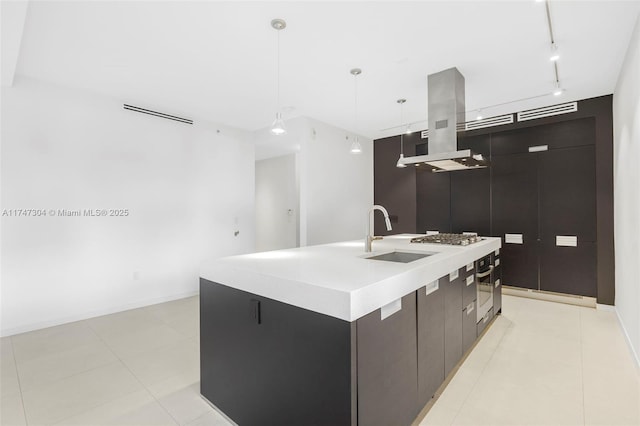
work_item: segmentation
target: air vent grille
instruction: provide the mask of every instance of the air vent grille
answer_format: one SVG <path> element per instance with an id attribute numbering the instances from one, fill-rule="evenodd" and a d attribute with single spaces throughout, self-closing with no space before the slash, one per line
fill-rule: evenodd
<path id="1" fill-rule="evenodd" d="M 578 110 L 577 106 L 577 102 L 570 102 L 572 103 L 567 103 L 534 109 L 520 112 L 517 113 L 517 121 L 524 121 L 553 116 L 569 113 L 575 112 Z"/>
<path id="2" fill-rule="evenodd" d="M 427 139 L 429 134 L 428 128 L 427 130 L 422 131 L 421 134 L 421 139 Z"/>
<path id="3" fill-rule="evenodd" d="M 127 110 L 146 114 L 161 118 L 177 121 L 183 123 L 193 125 L 193 120 L 164 113 L 138 107 L 126 104 L 122 105 L 126 111 Z"/>
<path id="4" fill-rule="evenodd" d="M 465 130 L 471 130 L 484 128 L 502 125 L 514 123 L 514 118 L 513 114 L 507 114 L 502 116 L 490 117 L 479 120 L 472 121 L 465 123 Z"/>

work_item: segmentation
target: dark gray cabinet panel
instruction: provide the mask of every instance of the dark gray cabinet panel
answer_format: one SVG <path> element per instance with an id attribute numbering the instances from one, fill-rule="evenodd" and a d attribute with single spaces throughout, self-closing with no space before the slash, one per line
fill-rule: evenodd
<path id="1" fill-rule="evenodd" d="M 474 170 L 458 171 L 449 174 L 451 182 L 451 229 L 453 233 L 470 232 L 476 232 L 480 235 L 490 235 L 491 231 L 490 190 L 490 168 Z M 471 137 L 460 137 L 458 143 L 458 149 L 470 149 L 474 152 L 484 155 L 486 158 L 490 158 L 490 134 Z"/>
<path id="2" fill-rule="evenodd" d="M 556 246 L 555 241 L 542 243 L 541 252 L 541 261 L 540 278 L 541 290 L 572 294 L 592 297 L 596 297 L 596 242 L 578 242 L 578 247 L 570 247 Z"/>
<path id="3" fill-rule="evenodd" d="M 420 408 L 418 404 L 418 386 L 416 316 L 416 293 L 414 292 L 402 298 L 402 309 L 382 321 L 379 309 L 357 320 L 358 408 L 358 424 L 370 426 L 409 425 L 415 418 Z"/>
<path id="4" fill-rule="evenodd" d="M 355 326 L 351 323 L 201 279 L 200 284 L 200 331 L 201 393 L 235 422 L 241 425 L 356 425 L 355 389 L 350 384 L 355 372 L 352 341 Z"/>
<path id="5" fill-rule="evenodd" d="M 417 233 L 424 233 L 428 230 L 435 230 L 441 232 L 451 232 L 450 193 L 450 173 L 434 173 L 430 171 L 422 170 L 415 171 L 416 183 L 417 223 Z"/>
<path id="6" fill-rule="evenodd" d="M 538 193 L 536 154 L 527 153 L 492 157 L 492 195 L 493 235 L 501 237 L 503 246 L 501 251 L 504 264 L 504 284 L 533 289 L 538 289 Z M 522 234 L 523 244 L 513 244 L 505 242 L 505 234 Z"/>
<path id="7" fill-rule="evenodd" d="M 530 146 L 536 146 L 547 145 L 550 150 L 556 149 L 595 144 L 595 117 L 586 118 L 555 123 L 496 133 L 492 133 L 491 146 L 492 155 L 507 155 L 519 153 L 527 153 Z"/>
<path id="8" fill-rule="evenodd" d="M 463 352 L 464 353 L 472 346 L 476 339 L 477 335 L 477 310 L 476 312 L 477 305 L 476 300 L 472 300 L 465 308 L 462 313 L 462 330 Z"/>
<path id="9" fill-rule="evenodd" d="M 465 267 L 463 270 L 465 271 L 462 276 L 463 278 L 463 291 L 462 306 L 465 307 L 477 298 L 477 283 L 475 275 L 475 268 L 467 272 Z"/>
<path id="10" fill-rule="evenodd" d="M 438 388 L 443 382 L 445 377 L 444 372 L 445 368 L 444 363 L 444 291 L 442 287 L 449 278 L 445 277 L 437 281 L 439 288 L 428 295 L 426 286 L 417 291 L 417 314 L 418 322 L 417 326 L 418 342 L 418 400 L 420 406 L 424 406 L 431 399 Z"/>
<path id="11" fill-rule="evenodd" d="M 494 285 L 493 296 L 493 310 L 496 315 L 502 312 L 502 262 L 500 254 L 502 253 L 501 249 L 498 256 L 493 255 L 493 261 L 494 269 L 492 279 Z"/>
<path id="12" fill-rule="evenodd" d="M 387 231 L 384 222 L 382 215 L 376 214 L 374 218 L 375 235 L 384 235 L 402 233 L 416 233 L 416 184 L 415 171 L 395 167 L 400 151 L 400 137 L 396 136 L 378 140 L 374 145 L 374 202 L 383 206 L 388 210 L 393 227 L 393 231 Z M 404 135 L 404 156 L 415 155 L 415 140 L 419 139 L 419 131 L 411 135 Z"/>
<path id="13" fill-rule="evenodd" d="M 444 299 L 445 321 L 444 327 L 445 339 L 445 377 L 449 374 L 461 358 L 463 353 L 462 336 L 462 292 L 464 267 L 459 272 L 459 276 L 453 281 L 449 281 L 449 276 L 442 278 L 445 282 L 442 287 L 444 291 Z"/>
<path id="14" fill-rule="evenodd" d="M 539 174 L 540 230 L 542 242 L 555 239 L 555 235 L 566 235 L 577 236 L 579 242 L 586 241 L 596 241 L 596 187 L 595 152 L 594 146 L 580 147 L 548 151 L 538 154 Z"/>

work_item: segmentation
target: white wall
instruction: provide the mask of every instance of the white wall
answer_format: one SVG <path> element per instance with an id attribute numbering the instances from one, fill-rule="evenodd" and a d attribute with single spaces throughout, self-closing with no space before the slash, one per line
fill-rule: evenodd
<path id="1" fill-rule="evenodd" d="M 256 226 L 256 251 L 264 251 L 290 248 L 298 246 L 298 195 L 296 169 L 296 154 L 286 155 L 255 162 Z"/>
<path id="2" fill-rule="evenodd" d="M 122 101 L 50 85 L 17 76 L 13 88 L 2 87 L 2 209 L 129 209 L 129 217 L 2 217 L 1 303 L 2 335 L 10 334 L 194 294 L 198 288 L 199 265 L 204 259 L 252 251 L 254 247 L 254 151 L 248 134 L 197 120 L 193 126 L 123 110 Z"/>
<path id="3" fill-rule="evenodd" d="M 638 273 L 640 262 L 640 174 L 638 166 L 640 162 L 640 17 L 637 22 L 615 90 L 613 100 L 614 140 L 614 196 L 616 272 L 616 292 L 615 303 L 618 314 L 636 356 L 636 361 L 640 364 L 640 290 L 640 279 Z"/>
<path id="4" fill-rule="evenodd" d="M 360 154 L 351 154 L 350 149 L 353 133 L 307 117 L 299 117 L 285 121 L 288 131 L 285 136 L 271 136 L 267 128 L 255 133 L 256 159 L 264 159 L 291 153 L 297 153 L 297 161 L 299 185 L 299 241 L 301 246 L 312 245 L 356 239 L 364 239 L 367 213 L 373 204 L 373 140 L 358 136 L 364 151 Z"/>
<path id="5" fill-rule="evenodd" d="M 300 177 L 301 199 L 301 214 L 306 219 L 303 225 L 301 219 L 301 245 L 312 245 L 356 239 L 364 239 L 367 213 L 373 204 L 373 140 L 358 136 L 363 149 L 361 154 L 350 154 L 350 147 L 353 134 L 348 134 L 350 139 L 346 140 L 346 131 L 312 119 L 308 119 L 309 130 L 301 151 L 301 173 Z"/>

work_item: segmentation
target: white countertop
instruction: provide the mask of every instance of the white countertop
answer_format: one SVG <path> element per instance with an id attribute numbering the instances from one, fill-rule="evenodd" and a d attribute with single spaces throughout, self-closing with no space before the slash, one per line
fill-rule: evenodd
<path id="1" fill-rule="evenodd" d="M 200 276 L 204 279 L 344 320 L 353 321 L 424 286 L 429 283 L 502 247 L 500 238 L 485 237 L 483 241 L 463 247 L 435 244 L 425 244 L 409 243 L 414 234 L 401 234 L 374 241 L 372 253 L 365 253 L 363 240 L 352 241 L 227 257 L 209 261 L 201 265 Z M 390 252 L 396 250 L 415 252 L 432 252 L 436 254 L 408 263 L 400 263 L 365 259 L 370 256 Z"/>

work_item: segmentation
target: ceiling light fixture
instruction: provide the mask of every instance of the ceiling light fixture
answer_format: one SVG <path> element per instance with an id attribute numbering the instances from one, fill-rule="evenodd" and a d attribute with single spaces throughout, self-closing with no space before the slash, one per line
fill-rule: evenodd
<path id="1" fill-rule="evenodd" d="M 354 132 L 358 133 L 357 132 L 357 121 L 358 99 L 357 80 L 357 76 L 361 74 L 362 70 L 358 68 L 350 69 L 350 72 L 354 77 L 355 96 L 354 97 Z M 350 152 L 354 154 L 358 154 L 362 152 L 362 148 L 358 138 L 357 134 L 356 134 L 350 148 Z"/>
<path id="2" fill-rule="evenodd" d="M 400 155 L 398 160 L 395 167 L 402 168 L 408 167 L 404 164 L 403 143 L 403 135 L 402 133 L 400 134 L 401 150 Z M 402 128 L 403 124 L 403 106 L 406 101 L 406 99 L 398 99 L 397 102 L 400 106 L 400 125 Z"/>
<path id="3" fill-rule="evenodd" d="M 271 21 L 271 26 L 276 30 L 278 35 L 277 38 L 277 106 L 276 118 L 271 127 L 271 132 L 275 135 L 282 135 L 287 133 L 287 131 L 280 110 L 280 31 L 286 28 L 286 22 L 282 19 L 277 18 Z"/>
<path id="4" fill-rule="evenodd" d="M 477 112 L 476 120 L 479 121 L 483 119 L 482 112 L 482 110 L 480 109 L 478 109 Z"/>

